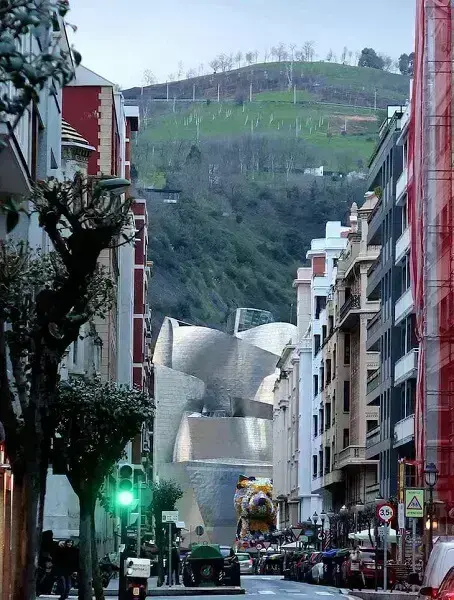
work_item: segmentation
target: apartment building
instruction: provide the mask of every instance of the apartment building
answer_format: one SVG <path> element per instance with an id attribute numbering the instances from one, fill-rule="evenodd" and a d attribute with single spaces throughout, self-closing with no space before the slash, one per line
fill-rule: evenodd
<path id="1" fill-rule="evenodd" d="M 398 462 L 400 458 L 414 459 L 413 441 L 414 437 L 414 410 L 416 363 L 413 304 L 410 282 L 410 262 L 409 258 L 410 240 L 405 188 L 406 174 L 405 170 L 409 107 L 388 107 L 388 116 L 380 128 L 379 141 L 371 160 L 368 184 L 370 197 L 377 196 L 376 205 L 369 217 L 368 243 L 372 247 L 381 246 L 381 253 L 368 271 L 367 294 L 369 301 L 381 301 L 380 311 L 369 322 L 367 328 L 367 350 L 380 352 L 380 367 L 368 377 L 366 402 L 368 407 L 380 407 L 380 418 L 376 428 L 367 432 L 366 455 L 368 459 L 380 460 L 379 491 L 383 497 L 396 496 L 398 481 Z"/>
<path id="2" fill-rule="evenodd" d="M 312 407 L 310 418 L 312 444 L 311 445 L 311 492 L 320 495 L 325 509 L 332 506 L 332 485 L 341 484 L 340 473 L 333 477 L 331 467 L 334 454 L 332 451 L 331 426 L 335 410 L 336 395 L 331 390 L 337 371 L 332 371 L 331 358 L 324 360 L 324 346 L 333 335 L 334 325 L 332 311 L 328 304 L 337 269 L 337 261 L 347 245 L 348 227 L 343 227 L 340 222 L 327 222 L 324 238 L 312 240 L 311 247 L 305 256 L 311 263 L 311 371 L 310 386 L 307 387 L 306 400 Z M 336 348 L 333 355 L 336 356 Z"/>
<path id="3" fill-rule="evenodd" d="M 378 407 L 367 407 L 365 401 L 368 375 L 379 367 L 379 352 L 365 352 L 367 322 L 379 310 L 379 302 L 368 300 L 366 294 L 368 268 L 378 258 L 380 247 L 367 246 L 368 218 L 377 200 L 368 196 L 360 209 L 354 203 L 351 210 L 349 231 L 346 246 L 337 259 L 325 308 L 320 312 L 321 338 L 321 363 L 318 376 L 314 373 L 313 392 L 319 391 L 313 406 L 313 480 L 312 491 L 322 494 L 324 510 L 339 510 L 342 505 L 350 506 L 370 501 L 376 495 L 375 490 L 377 483 L 377 461 L 365 458 L 366 432 L 376 427 L 379 418 Z"/>

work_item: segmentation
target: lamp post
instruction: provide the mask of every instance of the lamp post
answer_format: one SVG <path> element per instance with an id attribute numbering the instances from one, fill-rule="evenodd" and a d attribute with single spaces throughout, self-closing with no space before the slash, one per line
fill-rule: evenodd
<path id="1" fill-rule="evenodd" d="M 360 500 L 358 500 L 355 506 L 355 532 L 358 533 L 358 524 L 360 527 L 360 522 L 359 515 L 364 509 L 364 503 Z"/>
<path id="2" fill-rule="evenodd" d="M 341 536 L 343 545 L 346 545 L 348 539 L 346 533 L 346 524 L 344 519 L 342 519 L 341 522 L 342 532 L 342 536 Z M 341 518 L 346 516 L 348 513 L 348 509 L 345 504 L 340 508 L 339 513 Z"/>
<path id="3" fill-rule="evenodd" d="M 320 514 L 321 524 L 321 547 L 322 551 L 324 549 L 325 533 L 325 522 L 327 515 L 323 509 L 322 510 Z M 326 550 L 326 545 L 325 548 Z"/>
<path id="4" fill-rule="evenodd" d="M 315 510 L 314 513 L 312 516 L 312 520 L 314 524 L 315 528 L 315 534 L 317 546 L 319 545 L 318 532 L 318 527 L 317 525 L 319 516 Z"/>
<path id="5" fill-rule="evenodd" d="M 433 491 L 438 479 L 439 472 L 437 468 L 434 463 L 428 463 L 424 470 L 425 482 L 429 489 L 429 536 L 428 553 L 427 557 L 429 556 L 432 550 L 433 546 L 433 529 L 434 525 L 433 512 L 434 505 L 433 500 Z"/>
<path id="6" fill-rule="evenodd" d="M 375 517 L 374 537 L 375 545 L 375 556 L 374 560 L 375 564 L 375 591 L 379 590 L 378 589 L 378 558 L 377 553 L 378 555 L 379 540 L 378 523 Z M 375 499 L 375 505 L 378 506 L 383 503 L 384 499 L 380 492 Z M 383 558 L 386 559 L 386 557 Z"/>

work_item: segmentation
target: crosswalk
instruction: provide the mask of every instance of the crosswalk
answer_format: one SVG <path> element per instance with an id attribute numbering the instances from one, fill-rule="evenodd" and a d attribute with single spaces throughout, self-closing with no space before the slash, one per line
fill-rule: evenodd
<path id="1" fill-rule="evenodd" d="M 300 591 L 286 588 L 281 588 L 274 590 L 260 590 L 248 592 L 247 596 L 260 595 L 273 595 L 286 594 L 294 596 L 308 596 L 308 594 Z M 311 595 L 326 596 L 334 596 L 334 594 L 330 592 L 322 591 L 315 591 L 311 593 Z"/>

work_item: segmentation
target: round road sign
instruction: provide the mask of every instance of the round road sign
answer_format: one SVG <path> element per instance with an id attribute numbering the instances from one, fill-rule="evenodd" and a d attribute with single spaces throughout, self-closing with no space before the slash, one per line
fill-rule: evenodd
<path id="1" fill-rule="evenodd" d="M 256 546 L 257 549 L 260 550 L 263 548 L 263 547 L 261 543 L 257 543 Z"/>
<path id="2" fill-rule="evenodd" d="M 393 519 L 394 515 L 394 510 L 392 506 L 388 504 L 383 504 L 378 506 L 377 507 L 376 514 L 379 519 L 384 522 L 387 523 Z"/>
<path id="3" fill-rule="evenodd" d="M 200 526 L 200 525 L 195 528 L 195 532 L 197 536 L 202 536 L 204 534 L 204 530 L 203 526 Z"/>

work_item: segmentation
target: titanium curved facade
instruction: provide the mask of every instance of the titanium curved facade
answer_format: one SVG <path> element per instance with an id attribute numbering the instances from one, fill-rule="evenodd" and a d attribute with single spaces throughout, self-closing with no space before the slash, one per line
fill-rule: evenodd
<path id="1" fill-rule="evenodd" d="M 199 541 L 232 544 L 235 538 L 236 520 L 232 502 L 234 490 L 239 475 L 272 477 L 272 387 L 275 381 L 276 365 L 283 348 L 292 338 L 296 338 L 296 327 L 287 323 L 274 323 L 263 325 L 234 336 L 205 327 L 193 326 L 166 317 L 163 322 L 157 341 L 154 353 L 156 414 L 154 442 L 155 477 L 178 480 L 185 494 L 179 504 L 180 516 L 187 528 L 184 544 Z M 206 533 L 198 539 L 193 532 L 197 525 L 203 525 Z"/>

